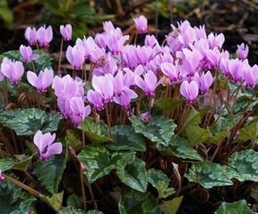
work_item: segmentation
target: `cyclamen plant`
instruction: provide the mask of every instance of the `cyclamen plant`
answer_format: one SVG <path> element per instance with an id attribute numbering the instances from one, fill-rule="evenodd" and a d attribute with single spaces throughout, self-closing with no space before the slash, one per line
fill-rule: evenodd
<path id="1" fill-rule="evenodd" d="M 237 46 L 236 53 L 231 54 L 222 48 L 225 38 L 223 34 L 206 33 L 205 26 L 193 27 L 186 20 L 174 26 L 161 45 L 153 35 L 147 35 L 148 23 L 144 15 L 134 19 L 136 29 L 144 36 L 144 45 L 129 44 L 130 35 L 126 35 L 109 21 L 103 23 L 103 31 L 94 37 L 77 38 L 74 45 L 71 44 L 72 28 L 70 24 L 60 26 L 61 47 L 58 65 L 52 64 L 50 56 L 45 53 L 53 38 L 52 27 L 27 28 L 24 34 L 29 46 L 21 45 L 19 51 L 12 51 L 1 54 L 0 80 L 1 87 L 0 138 L 3 143 L 0 154 L 0 194 L 3 189 L 14 198 L 10 204 L 7 200 L 3 207 L 13 206 L 14 202 L 20 204 L 15 209 L 26 212 L 41 201 L 58 213 L 85 213 L 93 208 L 96 213 L 176 213 L 188 213 L 184 210 L 188 203 L 207 204 L 216 204 L 210 208 L 211 212 L 219 213 L 223 209 L 230 209 L 230 205 L 221 202 L 239 201 L 234 206 L 244 207 L 252 213 L 245 200 L 250 204 L 257 198 L 250 192 L 255 191 L 255 184 L 258 180 L 257 125 L 257 94 L 255 88 L 258 82 L 258 66 L 249 64 L 247 57 L 249 49 L 245 43 Z M 64 62 L 61 57 L 64 42 L 67 46 Z M 21 188 L 28 193 L 15 195 Z M 220 199 L 214 199 L 214 195 L 219 195 Z M 33 50 L 31 46 L 36 46 L 38 50 Z"/>

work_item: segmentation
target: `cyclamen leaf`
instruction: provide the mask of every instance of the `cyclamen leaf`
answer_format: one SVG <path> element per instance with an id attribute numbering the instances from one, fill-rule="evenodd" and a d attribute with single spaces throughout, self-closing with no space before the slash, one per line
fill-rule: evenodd
<path id="1" fill-rule="evenodd" d="M 58 124 L 61 119 L 61 117 L 59 113 L 46 114 L 45 112 L 39 109 L 33 108 L 29 108 L 25 109 L 19 109 L 4 111 L 0 113 L 0 123 L 9 128 L 15 130 L 16 134 L 19 135 L 34 135 L 40 129 L 43 133 L 48 132 L 56 131 L 58 127 Z"/>
<path id="2" fill-rule="evenodd" d="M 117 170 L 117 174 L 123 183 L 131 187 L 131 188 L 141 192 L 146 192 L 148 182 L 147 179 L 147 173 L 145 169 L 145 162 L 138 158 L 135 158 L 132 163 L 127 164 L 124 169 L 119 169 Z"/>
<path id="3" fill-rule="evenodd" d="M 109 147 L 109 149 L 118 151 L 119 150 L 123 150 L 140 151 L 145 152 L 146 150 L 146 146 L 143 138 L 142 135 L 135 132 L 132 126 L 122 125 L 118 126 L 116 126 L 112 127 L 112 143 Z"/>
<path id="4" fill-rule="evenodd" d="M 200 184 L 204 187 L 207 188 L 211 188 L 217 186 L 228 186 L 233 184 L 233 182 L 228 178 L 226 170 L 223 167 L 216 163 L 213 163 L 206 161 L 199 163 L 194 163 L 188 171 L 188 173 L 184 176 L 191 182 L 195 182 Z"/>
<path id="5" fill-rule="evenodd" d="M 23 190 L 12 183 L 6 180 L 3 180 L 0 184 L 0 199 L 1 197 L 0 204 L 0 213 L 3 214 L 12 214 L 25 213 L 29 213 L 29 210 L 30 206 L 37 200 L 32 195 L 22 191 Z"/>
<path id="6" fill-rule="evenodd" d="M 157 189 L 160 198 L 166 198 L 171 195 L 175 193 L 175 192 L 174 188 L 168 188 L 170 181 L 166 174 L 159 170 L 153 168 L 148 170 L 148 178 L 149 184 L 150 182 L 152 186 Z"/>
<path id="7" fill-rule="evenodd" d="M 2 171 L 3 172 L 8 170 L 11 169 L 16 162 L 15 160 L 8 158 L 4 158 L 6 159 L 0 159 L 0 168 Z"/>
<path id="8" fill-rule="evenodd" d="M 251 140 L 255 140 L 257 138 L 258 132 L 258 119 L 257 117 L 255 118 L 248 124 L 239 130 L 240 131 L 239 140 L 246 141 Z"/>
<path id="9" fill-rule="evenodd" d="M 46 161 L 38 160 L 34 169 L 33 172 L 38 178 L 38 179 L 46 188 L 51 194 L 57 193 L 59 184 L 62 178 L 62 176 L 66 166 L 65 156 L 63 155 L 54 155 L 50 160 Z"/>
<path id="10" fill-rule="evenodd" d="M 247 204 L 245 200 L 241 200 L 236 202 L 231 203 L 223 202 L 215 212 L 215 214 L 241 214 L 239 213 L 244 214 L 253 214 L 257 213 L 253 211 L 247 206 Z"/>
<path id="11" fill-rule="evenodd" d="M 159 143 L 166 146 L 168 145 L 171 139 L 174 134 L 174 129 L 175 131 L 176 125 L 172 119 L 164 117 L 165 116 L 154 116 L 150 122 L 151 123 L 146 124 L 146 125 L 142 122 L 141 122 L 139 118 L 135 116 L 132 116 L 128 119 L 131 121 L 132 125 L 134 128 L 136 133 L 140 133 L 144 135 L 146 137 L 153 142 Z"/>
<path id="12" fill-rule="evenodd" d="M 160 98 L 155 101 L 155 105 L 156 105 L 165 112 L 168 113 L 170 113 L 175 109 L 181 105 L 184 101 L 184 99 L 178 98 Z"/>
<path id="13" fill-rule="evenodd" d="M 68 206 L 66 207 L 65 207 L 61 209 L 56 213 L 59 214 L 87 214 L 87 212 L 85 212 L 85 211 L 81 209 L 77 209 L 73 207 L 69 206 Z"/>
<path id="14" fill-rule="evenodd" d="M 184 196 L 179 196 L 181 197 L 176 197 L 171 200 L 167 201 L 163 201 L 161 205 L 161 208 L 164 214 L 176 214 L 179 207 L 180 207 L 183 197 Z"/>
<path id="15" fill-rule="evenodd" d="M 95 145 L 91 145 L 85 146 L 83 150 L 80 152 L 78 156 L 81 161 L 86 165 L 87 169 L 85 173 L 87 177 L 89 182 L 91 183 L 100 178 L 108 174 L 114 169 L 123 169 L 127 164 L 127 163 L 132 161 L 135 157 L 135 153 L 133 152 L 116 152 L 111 154 L 104 146 Z"/>
<path id="16" fill-rule="evenodd" d="M 189 125 L 186 130 L 186 134 L 189 141 L 192 146 L 196 146 L 194 145 L 200 144 L 206 141 L 207 140 L 211 137 L 211 132 L 210 134 L 209 130 L 202 128 L 198 126 L 195 126 Z"/>
<path id="17" fill-rule="evenodd" d="M 138 213 L 145 214 L 161 214 L 161 212 L 160 208 L 155 199 L 149 192 L 143 193 L 131 189 L 124 191 L 122 196 L 119 202 L 119 213 L 122 214 Z"/>
<path id="18" fill-rule="evenodd" d="M 75 208 L 80 208 L 82 205 L 83 200 L 82 197 L 79 196 L 74 193 L 70 195 L 67 200 L 67 205 Z"/>
<path id="19" fill-rule="evenodd" d="M 93 121 L 93 119 L 89 117 L 87 117 L 84 121 L 78 128 L 82 130 L 83 129 L 86 135 L 92 143 L 98 143 L 111 142 L 112 140 L 109 136 L 108 132 L 108 128 L 106 124 L 102 121 L 101 120 L 97 122 Z"/>
<path id="20" fill-rule="evenodd" d="M 203 159 L 198 153 L 192 146 L 188 141 L 188 140 L 175 135 L 176 136 L 173 136 L 169 144 L 170 145 L 166 147 L 162 145 L 158 145 L 157 148 L 163 155 L 166 155 L 175 156 L 182 159 L 190 161 L 202 161 Z"/>
<path id="21" fill-rule="evenodd" d="M 234 169 L 234 170 L 235 171 L 231 170 L 231 178 L 234 178 L 242 182 L 243 181 L 249 180 L 251 181 L 258 182 L 258 152 L 250 149 L 249 150 L 245 150 L 238 152 L 235 153 L 231 155 L 228 161 L 228 165 Z"/>
<path id="22" fill-rule="evenodd" d="M 63 197 L 63 192 L 59 192 L 61 193 L 57 193 L 51 196 L 52 197 L 46 196 L 45 195 L 40 198 L 45 202 L 53 209 L 57 212 L 57 211 L 61 209 L 62 205 Z"/>

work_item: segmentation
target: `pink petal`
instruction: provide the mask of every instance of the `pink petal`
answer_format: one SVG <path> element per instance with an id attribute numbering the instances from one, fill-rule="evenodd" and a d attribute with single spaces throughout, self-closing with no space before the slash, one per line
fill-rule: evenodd
<path id="1" fill-rule="evenodd" d="M 27 74 L 27 79 L 30 84 L 35 87 L 36 87 L 37 76 L 34 72 L 30 71 L 28 71 Z"/>

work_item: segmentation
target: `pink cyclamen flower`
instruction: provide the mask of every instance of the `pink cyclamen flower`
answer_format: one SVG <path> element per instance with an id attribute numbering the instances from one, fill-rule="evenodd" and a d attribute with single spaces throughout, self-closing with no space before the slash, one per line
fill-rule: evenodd
<path id="1" fill-rule="evenodd" d="M 185 80 L 186 81 L 183 81 L 181 85 L 180 90 L 181 95 L 183 95 L 187 101 L 189 103 L 193 103 L 195 102 L 196 98 L 198 95 L 199 90 L 198 83 L 195 81 L 194 80 L 189 83 Z"/>
<path id="2" fill-rule="evenodd" d="M 197 83 L 198 83 L 200 92 L 201 94 L 205 94 L 208 90 L 209 88 L 212 84 L 214 80 L 214 78 L 212 76 L 210 71 L 207 71 L 204 75 L 204 72 L 200 77 L 197 73 L 194 78 Z"/>
<path id="3" fill-rule="evenodd" d="M 2 170 L 0 168 L 0 181 L 1 183 L 4 179 L 4 176 L 2 174 Z"/>
<path id="4" fill-rule="evenodd" d="M 247 88 L 251 88 L 255 87 L 258 82 L 258 66 L 256 65 L 255 64 L 252 68 L 249 64 L 247 64 L 243 66 L 244 68 L 244 80 L 245 78 L 246 86 Z"/>
<path id="5" fill-rule="evenodd" d="M 155 89 L 163 82 L 163 78 L 158 81 L 156 76 L 150 69 L 146 74 L 142 75 L 144 76 L 144 80 L 140 77 L 139 76 L 135 76 L 135 84 L 144 91 L 147 96 L 153 96 L 155 93 Z"/>
<path id="6" fill-rule="evenodd" d="M 62 144 L 61 142 L 57 142 L 53 143 L 56 137 L 55 132 L 52 136 L 49 132 L 44 134 L 39 130 L 34 136 L 34 140 L 33 138 L 34 143 L 37 147 L 39 151 L 39 158 L 44 161 L 49 160 L 52 155 L 59 154 L 62 152 Z"/>
<path id="7" fill-rule="evenodd" d="M 70 112 L 69 117 L 71 120 L 73 126 L 76 127 L 82 122 L 83 122 L 86 117 L 90 114 L 91 110 L 90 105 L 84 106 L 84 102 L 82 97 L 72 97 L 69 101 Z"/>
<path id="8" fill-rule="evenodd" d="M 52 84 L 53 79 L 54 75 L 54 73 L 52 69 L 48 69 L 46 67 L 42 72 L 41 70 L 38 76 L 37 76 L 34 72 L 30 71 L 27 72 L 27 79 L 29 83 L 35 87 L 36 87 L 39 92 L 46 92 L 48 87 Z"/>
<path id="9" fill-rule="evenodd" d="M 142 15 L 137 18 L 134 18 L 135 25 L 137 30 L 141 33 L 146 33 L 147 31 L 147 20 L 145 16 Z"/>
<path id="10" fill-rule="evenodd" d="M 1 65 L 1 71 L 3 75 L 9 79 L 12 84 L 17 84 L 20 80 L 24 72 L 24 67 L 22 63 L 23 62 L 17 61 L 11 61 L 10 59 L 6 58 L 4 58 Z"/>
<path id="11" fill-rule="evenodd" d="M 63 25 L 60 26 L 60 32 L 65 42 L 66 41 L 70 41 L 72 37 L 72 28 L 71 24 L 66 24 L 65 26 Z"/>
<path id="12" fill-rule="evenodd" d="M 35 27 L 27 27 L 25 31 L 25 39 L 28 41 L 29 45 L 36 45 L 37 41 L 37 31 Z"/>
<path id="13" fill-rule="evenodd" d="M 45 24 L 44 26 L 39 28 L 37 31 L 37 40 L 39 43 L 40 47 L 48 47 L 49 45 L 49 44 L 53 38 L 53 33 L 51 25 L 50 27 L 49 25 L 46 29 Z"/>
<path id="14" fill-rule="evenodd" d="M 66 57 L 69 62 L 73 67 L 74 70 L 80 70 L 85 59 L 84 57 L 85 55 L 85 50 L 83 46 L 79 45 L 75 45 L 74 47 L 68 46 L 66 53 Z"/>
<path id="15" fill-rule="evenodd" d="M 90 90 L 89 90 L 87 94 L 87 101 L 94 105 L 95 109 L 98 111 L 100 111 L 104 109 L 104 104 L 103 99 L 101 94 L 96 91 Z"/>
<path id="16" fill-rule="evenodd" d="M 19 49 L 20 53 L 22 57 L 22 60 L 25 62 L 27 62 L 31 60 L 36 60 L 39 56 L 40 55 L 34 54 L 32 54 L 32 48 L 29 46 L 25 47 L 27 46 L 21 45 Z"/>
<path id="17" fill-rule="evenodd" d="M 245 45 L 243 42 L 241 45 L 237 45 L 237 49 L 236 52 L 237 58 L 241 60 L 245 60 L 246 59 L 248 55 L 249 49 L 248 45 Z"/>

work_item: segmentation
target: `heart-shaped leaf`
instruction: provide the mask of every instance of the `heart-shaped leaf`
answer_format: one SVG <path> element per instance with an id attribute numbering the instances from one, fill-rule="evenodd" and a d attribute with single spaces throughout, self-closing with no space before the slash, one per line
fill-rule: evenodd
<path id="1" fill-rule="evenodd" d="M 174 123 L 172 119 L 162 116 L 154 116 L 151 121 L 147 124 L 144 124 L 139 118 L 135 116 L 132 116 L 128 119 L 131 121 L 132 125 L 134 128 L 136 133 L 140 133 L 144 135 L 146 137 L 153 142 L 158 143 L 159 143 L 166 146 L 169 144 L 170 140 L 174 133 L 175 128 L 177 127 L 175 123 Z"/>
<path id="2" fill-rule="evenodd" d="M 217 186 L 225 186 L 232 185 L 233 183 L 229 178 L 225 169 L 220 164 L 208 162 L 209 161 L 203 161 L 205 162 L 198 163 L 194 163 L 190 168 L 185 176 L 186 177 L 187 177 L 190 182 L 195 182 L 200 184 L 204 187 L 207 188 L 211 188 Z"/>
<path id="3" fill-rule="evenodd" d="M 147 173 L 145 169 L 145 162 L 138 158 L 135 158 L 132 162 L 126 165 L 125 168 L 117 170 L 117 174 L 123 183 L 131 187 L 131 188 L 141 192 L 146 192 L 148 182 L 147 179 Z"/>
<path id="4" fill-rule="evenodd" d="M 161 212 L 160 208 L 155 199 L 149 192 L 143 193 L 130 189 L 125 191 L 124 191 L 122 196 L 119 202 L 119 210 L 120 214 L 138 213 L 145 214 L 161 214 Z"/>
<path id="5" fill-rule="evenodd" d="M 39 181 L 44 185 L 49 192 L 53 194 L 58 192 L 58 187 L 60 182 L 62 178 L 62 176 L 66 166 L 65 156 L 63 155 L 54 155 L 50 160 L 46 161 L 38 160 L 33 171 L 33 173 L 37 176 Z"/>
<path id="6" fill-rule="evenodd" d="M 111 154 L 104 146 L 94 144 L 91 145 L 85 146 L 83 150 L 80 152 L 78 156 L 81 161 L 86 165 L 87 169 L 85 173 L 87 177 L 89 182 L 91 183 L 100 178 L 108 174 L 114 169 L 122 169 L 126 166 L 128 162 L 132 161 L 135 157 L 135 153 L 133 152 L 115 152 Z"/>
<path id="7" fill-rule="evenodd" d="M 231 178 L 234 178 L 242 182 L 243 181 L 249 180 L 251 181 L 258 182 L 258 152 L 250 149 L 249 150 L 245 150 L 238 152 L 235 153 L 231 155 L 228 161 L 228 165 L 234 169 L 234 170 L 235 171 L 231 170 Z"/>
<path id="8" fill-rule="evenodd" d="M 231 203 L 223 202 L 215 212 L 215 214 L 241 214 L 239 213 L 244 214 L 253 214 L 257 213 L 253 211 L 247 206 L 247 204 L 245 200 L 241 200 L 236 202 Z"/>
<path id="9" fill-rule="evenodd" d="M 61 117 L 59 113 L 46 114 L 45 112 L 39 109 L 33 108 L 28 108 L 26 109 L 19 109 L 4 111 L 0 113 L 0 123 L 9 128 L 15 130 L 16 134 L 19 135 L 34 135 L 40 129 L 43 133 L 48 132 L 56 131 Z"/>
<path id="10" fill-rule="evenodd" d="M 133 127 L 125 125 L 118 125 L 120 126 L 116 126 L 112 127 L 112 143 L 109 147 L 109 149 L 114 150 L 125 150 L 138 151 L 142 151 L 142 152 L 146 151 L 146 146 L 144 140 L 144 139 L 141 134 L 136 133 L 133 128 Z"/>

